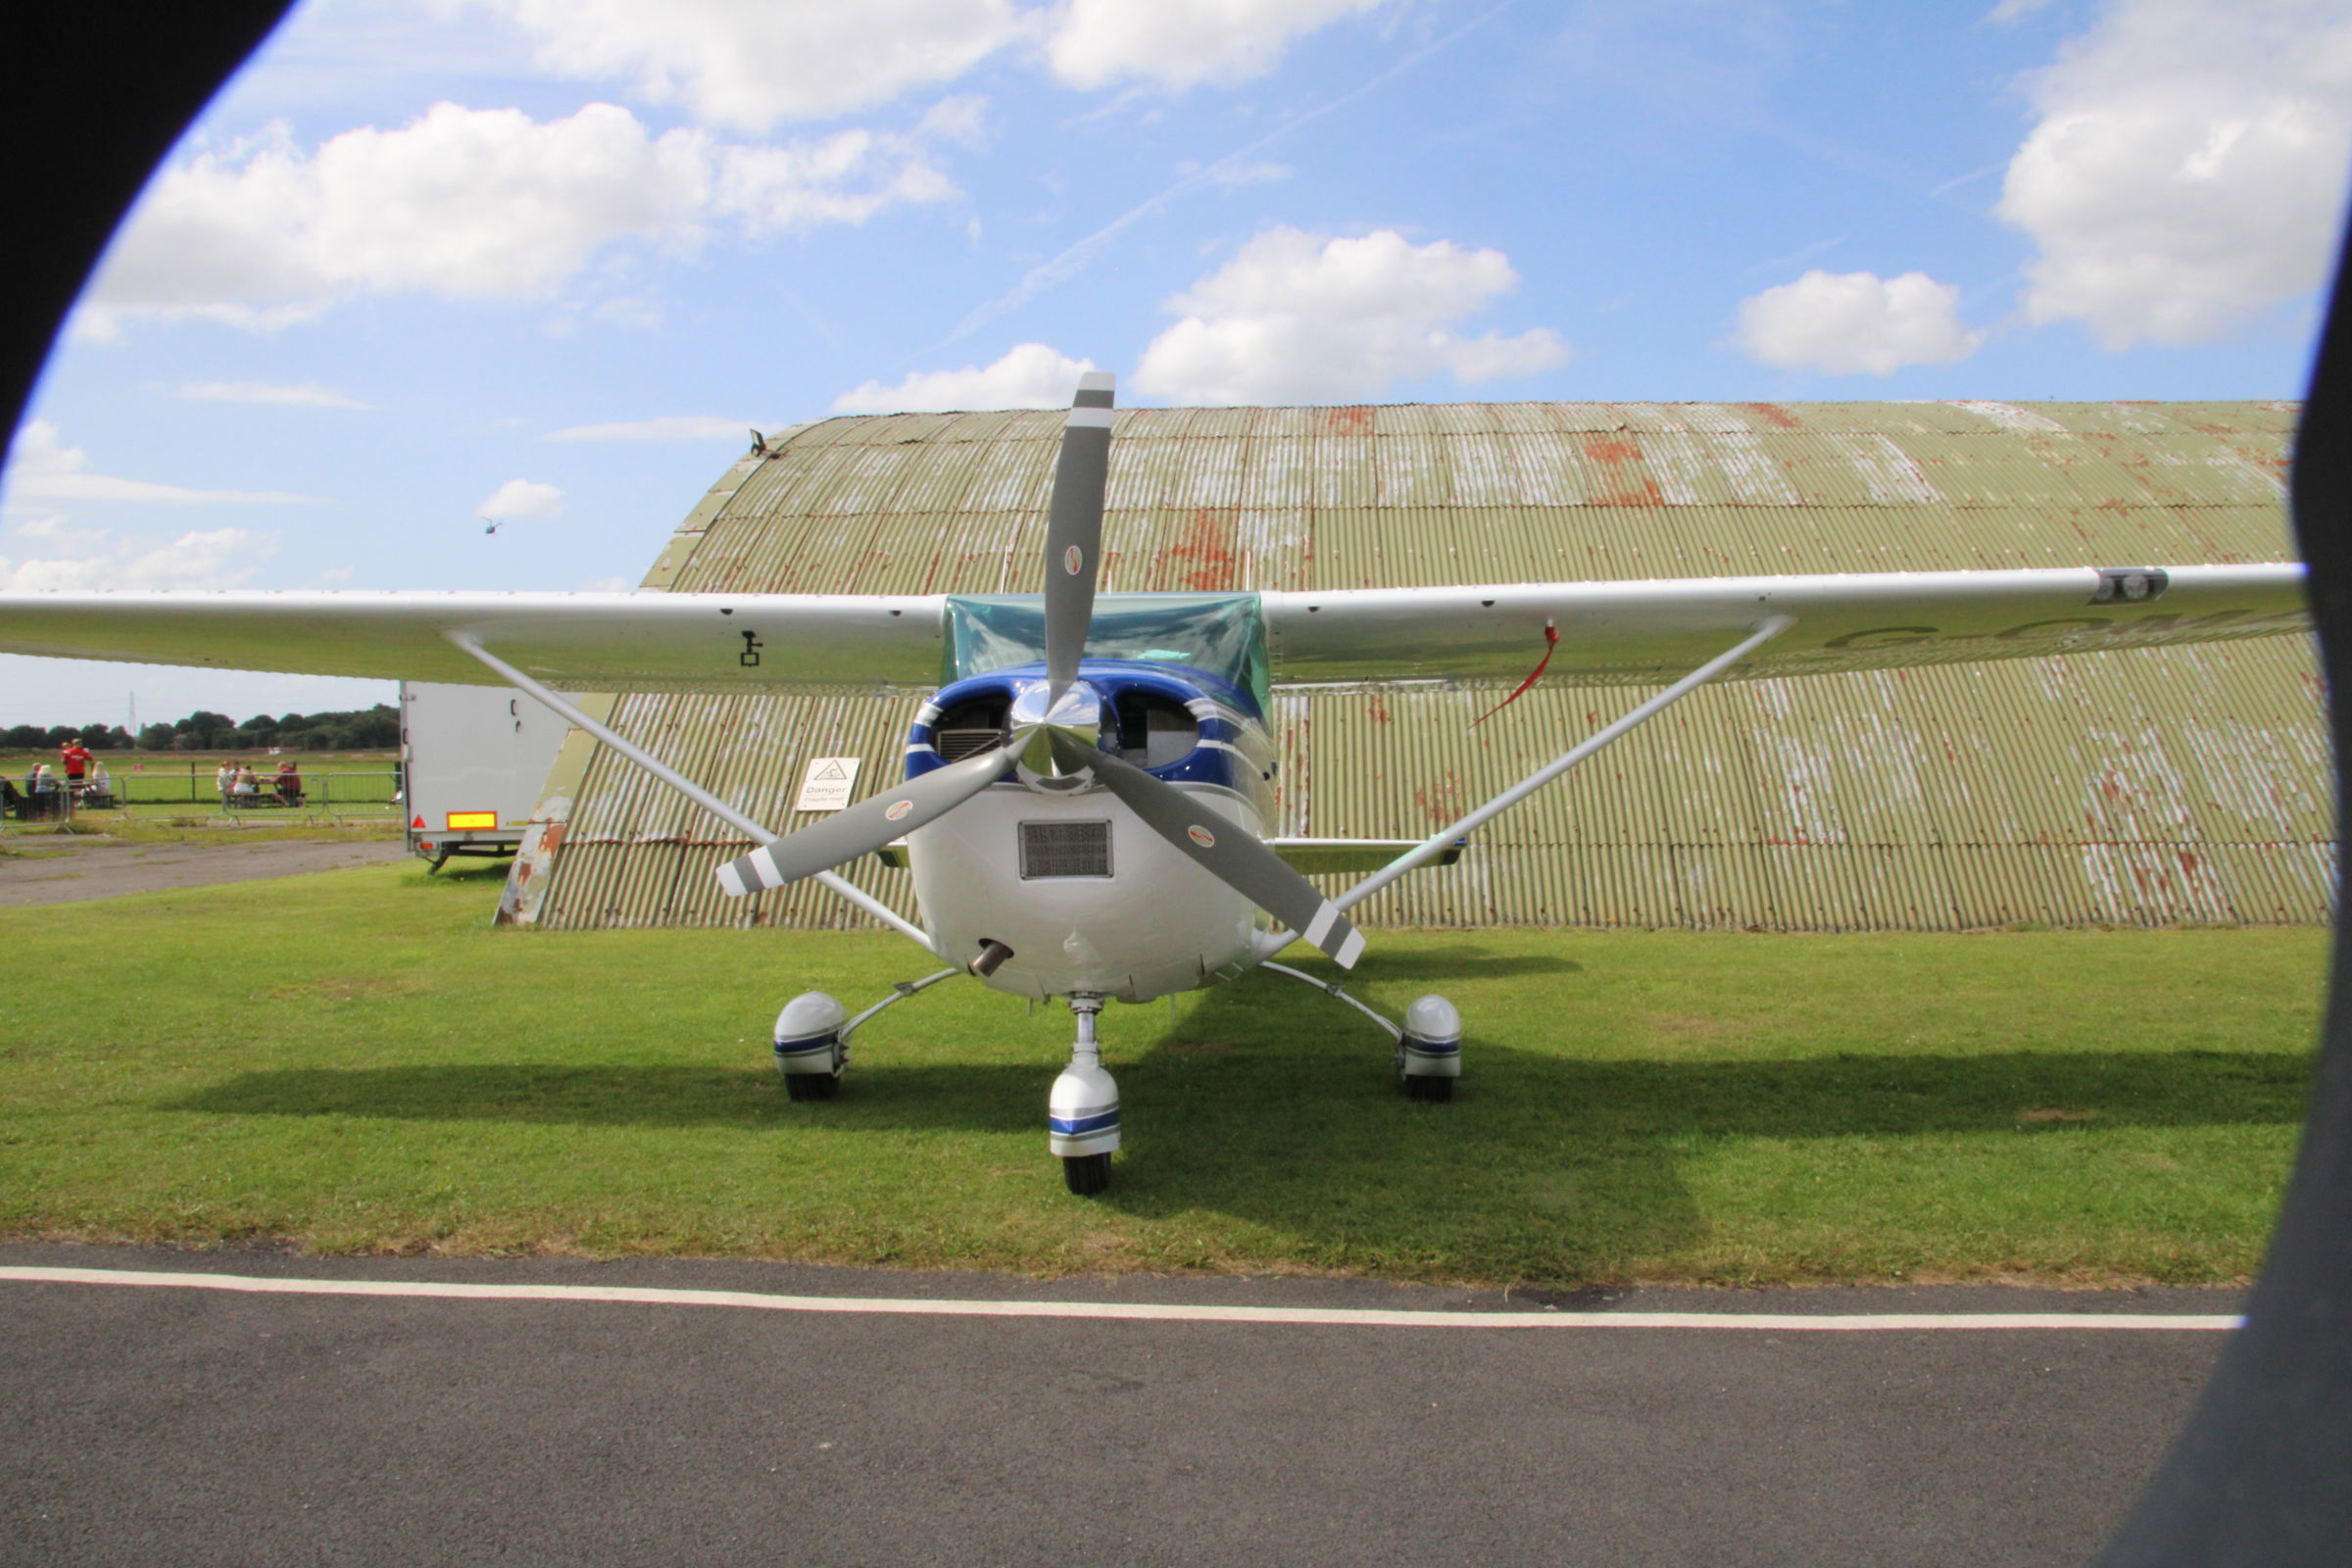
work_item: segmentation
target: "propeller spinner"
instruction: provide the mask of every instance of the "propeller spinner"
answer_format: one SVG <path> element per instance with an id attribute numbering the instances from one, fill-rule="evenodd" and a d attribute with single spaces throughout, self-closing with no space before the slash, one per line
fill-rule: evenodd
<path id="1" fill-rule="evenodd" d="M 1202 808 L 1182 790 L 1100 749 L 1104 705 L 1094 687 L 1079 677 L 1098 583 L 1115 377 L 1107 371 L 1084 373 L 1065 423 L 1049 508 L 1044 605 L 1047 678 L 1015 693 L 1005 743 L 885 790 L 820 822 L 769 843 L 717 869 L 720 885 L 733 896 L 774 887 L 841 864 L 943 816 L 1001 778 L 1008 763 L 1018 763 L 1025 781 L 1052 792 L 1100 785 L 1196 864 L 1303 936 L 1345 967 L 1353 966 L 1364 941 L 1334 904 L 1248 831 Z"/>

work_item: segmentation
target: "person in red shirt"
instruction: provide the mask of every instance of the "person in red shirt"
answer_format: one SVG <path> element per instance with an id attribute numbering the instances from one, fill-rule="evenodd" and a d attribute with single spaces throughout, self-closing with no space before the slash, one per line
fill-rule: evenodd
<path id="1" fill-rule="evenodd" d="M 74 737 L 61 750 L 61 759 L 65 767 L 70 789 L 77 789 L 81 784 L 92 756 L 80 737 Z"/>

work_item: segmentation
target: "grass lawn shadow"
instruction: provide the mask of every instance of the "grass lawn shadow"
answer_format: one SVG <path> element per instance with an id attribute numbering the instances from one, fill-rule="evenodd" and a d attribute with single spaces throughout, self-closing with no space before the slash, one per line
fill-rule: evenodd
<path id="1" fill-rule="evenodd" d="M 1044 1097 L 1054 1069 L 996 1064 L 855 1067 L 835 1102 L 802 1105 L 790 1102 L 772 1068 L 666 1064 L 571 1066 L 540 1063 L 469 1063 L 350 1068 L 296 1068 L 246 1073 L 158 1105 L 161 1110 L 241 1115 L 313 1116 L 654 1128 L 734 1126 L 822 1118 L 831 1127 L 911 1130 L 1019 1131 L 1042 1129 Z"/>
<path id="2" fill-rule="evenodd" d="M 1565 1281 L 1622 1278 L 1635 1261 L 1703 1249 L 1714 1219 L 1690 1186 L 1691 1165 L 1722 1151 L 1777 1142 L 1789 1146 L 1785 1181 L 1809 1182 L 1826 1149 L 1876 1141 L 1895 1162 L 1869 1180 L 1901 1183 L 1907 1152 L 1967 1135 L 1997 1135 L 2007 1152 L 2134 1128 L 2293 1124 L 2302 1113 L 2309 1064 L 2275 1053 L 2037 1054 L 1748 1060 L 1573 1060 L 1475 1040 L 1457 1099 L 1442 1105 L 1405 1100 L 1376 1037 L 1276 1034 L 1237 1040 L 1204 1008 L 1134 1059 L 1116 1059 L 1129 1138 L 1100 1211 L 1151 1229 L 1162 1266 L 1187 1260 L 1179 1238 L 1210 1215 L 1322 1266 L 1423 1277 L 1479 1276 Z M 859 1135 L 989 1135 L 979 1165 L 1036 1161 L 1039 1203 L 1061 1203 L 1041 1136 L 1052 1063 L 889 1064 L 856 1065 L 835 1102 L 794 1104 L 764 1067 L 492 1063 L 293 1069 L 243 1074 L 167 1103 L 168 1110 L 261 1117 L 336 1117 L 647 1129 L 735 1128 L 772 1136 L 778 1160 L 803 1158 L 808 1131 L 855 1165 Z M 2017 1155 L 1992 1152 L 1999 1184 Z"/>
<path id="3" fill-rule="evenodd" d="M 1346 986 L 1392 1018 L 1427 989 L 1452 997 L 1467 1023 L 1466 1075 L 1450 1105 L 1405 1101 L 1382 1031 L 1310 988 L 1268 974 L 1154 1006 L 1107 1008 L 1102 1038 L 1124 1102 L 1127 1141 L 1101 1200 L 1068 1196 L 1045 1147 L 1046 1095 L 1072 1039 L 1069 1016 L 966 983 L 939 986 L 873 1019 L 837 1101 L 794 1103 L 770 1066 L 763 1026 L 783 997 L 816 984 L 858 1008 L 926 967 L 892 937 L 808 931 L 493 931 L 499 868 L 479 865 L 428 880 L 416 864 L 1 916 L 18 960 L 0 994 L 0 1226 L 28 1234 L 205 1241 L 270 1235 L 327 1249 L 585 1250 L 1032 1269 L 1337 1271 L 1396 1278 L 1543 1282 L 1982 1277 L 2231 1280 L 2253 1268 L 2289 1164 L 2310 1067 L 2325 933 L 2286 931 L 1831 936 L 1515 931 L 1384 933 Z M 1301 970 L 1341 980 L 1326 959 L 1298 955 Z"/>
<path id="4" fill-rule="evenodd" d="M 1996 1052 L 1980 1054 L 1849 1054 L 1794 1058 L 1578 1059 L 1469 1037 L 1457 1096 L 1449 1104 L 1407 1102 L 1396 1082 L 1386 1042 L 1299 989 L 1223 996 L 1197 1009 L 1137 1061 L 1116 1063 L 1130 1138 L 1105 1204 L 1157 1223 L 1207 1210 L 1289 1234 L 1316 1252 L 1410 1272 L 1477 1259 L 1544 1255 L 1562 1277 L 1610 1277 L 1630 1259 L 1667 1255 L 1704 1242 L 1712 1221 L 1690 1185 L 1692 1168 L 1725 1152 L 1785 1145 L 1777 1179 L 1808 1183 L 1818 1169 L 1883 1163 L 1855 1191 L 1899 1184 L 1915 1151 L 1968 1146 L 1954 1180 L 2013 1187 L 2016 1203 L 2068 1202 L 2063 1183 L 2027 1171 L 2090 1152 L 2093 1139 L 2137 1128 L 2290 1128 L 2303 1117 L 2311 1061 L 2275 1052 Z M 2036 1161 L 2028 1144 L 2043 1145 L 2057 1159 Z"/>
<path id="5" fill-rule="evenodd" d="M 1500 953 L 1469 943 L 1382 951 L 1366 964 L 1366 971 L 1378 976 L 1379 982 L 1490 980 L 1583 973 L 1587 965 L 1576 959 L 1547 953 Z M 1278 960 L 1319 977 L 1351 985 L 1349 975 L 1303 945 L 1298 945 Z"/>

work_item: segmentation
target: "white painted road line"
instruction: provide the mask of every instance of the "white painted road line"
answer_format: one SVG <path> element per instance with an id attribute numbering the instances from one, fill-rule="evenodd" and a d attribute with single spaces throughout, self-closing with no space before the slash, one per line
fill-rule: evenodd
<path id="1" fill-rule="evenodd" d="M 219 1274 L 0 1265 L 0 1280 L 297 1295 L 418 1298 L 541 1300 L 726 1307 L 813 1313 L 1253 1323 L 1351 1327 L 1518 1329 L 1691 1329 L 1788 1332 L 1963 1330 L 2166 1331 L 2220 1332 L 2242 1327 L 2242 1316 L 2120 1313 L 1929 1313 L 1825 1314 L 1676 1312 L 1443 1311 L 788 1296 L 744 1292 L 625 1287 L 275 1278 Z"/>

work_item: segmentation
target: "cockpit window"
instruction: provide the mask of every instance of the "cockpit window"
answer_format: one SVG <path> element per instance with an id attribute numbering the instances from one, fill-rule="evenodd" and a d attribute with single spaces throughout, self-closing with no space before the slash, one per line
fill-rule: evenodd
<path id="1" fill-rule="evenodd" d="M 1262 618 L 1256 595 L 1105 594 L 1097 598 L 1085 657 L 1194 666 L 1250 695 L 1262 713 L 1270 702 L 1269 672 Z M 944 682 L 1042 661 L 1044 654 L 1043 601 L 1037 596 L 949 596 Z"/>

